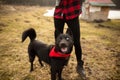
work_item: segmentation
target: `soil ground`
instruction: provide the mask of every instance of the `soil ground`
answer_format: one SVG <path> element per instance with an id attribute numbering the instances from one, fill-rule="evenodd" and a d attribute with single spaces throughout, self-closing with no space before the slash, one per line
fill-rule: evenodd
<path id="1" fill-rule="evenodd" d="M 50 80 L 50 66 L 44 63 L 45 67 L 41 67 L 39 63 L 38 64 L 38 60 L 36 57 L 34 64 L 34 71 L 30 73 L 29 70 L 30 69 L 30 65 L 27 52 L 27 47 L 29 43 L 29 38 L 23 43 L 21 43 L 21 35 L 24 30 L 29 28 L 32 27 L 36 30 L 37 34 L 37 39 L 44 42 L 48 44 L 54 44 L 54 30 L 53 17 L 47 17 L 43 16 L 47 9 L 52 9 L 52 7 L 29 6 L 24 6 L 8 5 L 0 5 L 0 64 L 0 80 Z M 83 52 L 83 56 L 82 58 L 84 62 L 84 67 L 86 74 L 88 80 L 120 80 L 120 20 L 113 20 L 101 23 L 88 22 L 81 20 L 80 21 L 81 29 L 80 27 L 81 35 L 81 44 Z M 76 72 L 76 64 L 77 64 L 74 51 L 73 49 L 72 54 L 70 60 L 68 64 L 64 69 L 62 75 L 65 80 L 82 80 Z M 67 27 L 65 24 L 65 31 Z"/>

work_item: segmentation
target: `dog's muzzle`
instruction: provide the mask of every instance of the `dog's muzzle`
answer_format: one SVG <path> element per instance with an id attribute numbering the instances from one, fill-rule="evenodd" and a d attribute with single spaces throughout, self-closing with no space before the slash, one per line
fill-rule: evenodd
<path id="1" fill-rule="evenodd" d="M 68 50 L 68 45 L 65 43 L 61 42 L 59 46 L 62 53 L 66 53 Z"/>

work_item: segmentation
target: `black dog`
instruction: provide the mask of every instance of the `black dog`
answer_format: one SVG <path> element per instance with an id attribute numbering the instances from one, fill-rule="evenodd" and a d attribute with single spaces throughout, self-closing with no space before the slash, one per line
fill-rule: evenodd
<path id="1" fill-rule="evenodd" d="M 58 37 L 56 38 L 55 45 L 48 45 L 39 41 L 35 40 L 36 36 L 36 33 L 34 29 L 32 28 L 29 29 L 24 31 L 22 35 L 22 42 L 24 42 L 24 41 L 28 36 L 30 39 L 30 43 L 28 47 L 29 60 L 31 64 L 31 68 L 30 71 L 33 71 L 33 63 L 36 55 L 39 59 L 39 64 L 40 62 L 41 66 L 43 66 L 42 61 L 46 62 L 47 63 L 51 66 L 51 80 L 56 80 L 56 74 L 58 74 L 58 79 L 61 80 L 62 80 L 61 75 L 64 65 L 66 65 L 69 59 L 71 51 L 72 51 L 73 45 L 73 41 L 72 34 L 69 28 L 67 29 L 66 34 L 62 34 L 58 31 L 55 32 L 58 34 Z"/>

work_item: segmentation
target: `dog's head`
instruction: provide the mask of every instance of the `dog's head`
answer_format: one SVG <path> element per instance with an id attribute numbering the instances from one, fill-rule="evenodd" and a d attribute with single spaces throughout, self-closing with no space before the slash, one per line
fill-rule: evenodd
<path id="1" fill-rule="evenodd" d="M 55 45 L 55 50 L 56 52 L 60 52 L 64 54 L 70 54 L 72 50 L 74 41 L 73 42 L 73 38 L 72 31 L 68 28 L 66 32 L 66 34 L 63 34 L 58 31 L 56 31 L 56 34 L 59 36 L 56 38 Z"/>

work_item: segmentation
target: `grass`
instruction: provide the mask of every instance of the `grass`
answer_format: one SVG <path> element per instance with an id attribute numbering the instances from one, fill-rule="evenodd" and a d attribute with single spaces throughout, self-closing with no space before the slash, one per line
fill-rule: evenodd
<path id="1" fill-rule="evenodd" d="M 54 29 L 53 18 L 51 17 L 47 17 L 43 16 L 47 9 L 51 9 L 51 7 L 30 6 L 18 6 L 6 5 L 2 5 L 0 8 L 0 59 L 0 64 L 1 62 L 0 69 L 0 80 L 50 80 L 50 67 L 46 64 L 45 63 L 45 67 L 41 67 L 38 62 L 36 57 L 34 64 L 34 71 L 31 73 L 29 73 L 30 66 L 27 51 L 27 47 L 29 42 L 29 38 L 23 43 L 21 43 L 21 35 L 24 30 L 29 28 L 31 27 L 35 28 L 35 29 L 37 33 L 37 39 L 44 42 L 48 44 L 54 44 Z M 120 33 L 119 35 L 120 29 L 120 20 L 113 20 L 101 23 L 89 23 L 85 21 L 81 20 L 80 19 L 81 31 L 81 42 L 83 53 L 84 66 L 88 80 L 119 80 L 120 78 L 120 61 L 119 63 L 120 57 L 120 42 L 119 44 L 120 37 Z M 63 75 L 63 77 L 67 80 L 80 80 L 80 78 L 76 72 L 75 68 L 77 63 L 76 62 L 75 54 L 74 49 L 68 65 L 68 66 L 64 68 Z"/>

